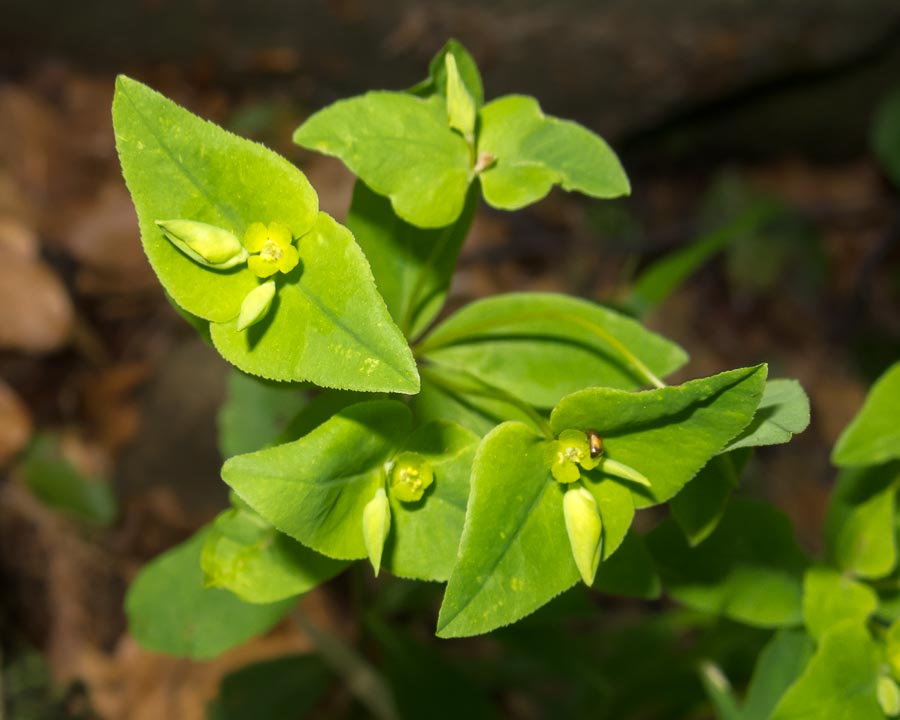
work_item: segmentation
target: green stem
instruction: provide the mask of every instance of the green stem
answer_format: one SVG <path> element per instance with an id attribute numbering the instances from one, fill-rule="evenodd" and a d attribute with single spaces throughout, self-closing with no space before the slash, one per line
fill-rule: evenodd
<path id="1" fill-rule="evenodd" d="M 392 693 L 386 681 L 370 662 L 353 647 L 334 634 L 324 631 L 316 626 L 297 608 L 292 614 L 293 620 L 312 640 L 323 659 L 344 681 L 348 689 L 366 708 L 372 717 L 382 720 L 398 720 L 399 716 Z"/>
<path id="2" fill-rule="evenodd" d="M 468 386 L 461 383 L 457 383 L 440 372 L 440 364 L 435 364 L 430 367 L 428 365 L 420 367 L 420 374 L 427 378 L 436 385 L 457 394 L 489 398 L 507 403 L 515 407 L 525 414 L 544 434 L 549 440 L 554 437 L 549 424 L 533 407 L 506 391 L 490 384 L 465 371 L 454 368 L 447 368 L 453 372 L 464 376 L 467 380 L 474 383 L 476 387 Z"/>
<path id="3" fill-rule="evenodd" d="M 527 315 L 527 321 L 546 320 L 576 325 L 589 331 L 616 351 L 627 364 L 650 384 L 657 388 L 666 387 L 665 383 L 658 377 L 632 352 L 617 338 L 600 325 L 585 318 L 573 314 L 556 312 L 540 312 Z M 471 325 L 463 332 L 449 335 L 437 342 L 429 342 L 430 338 L 426 338 L 415 346 L 414 353 L 419 356 L 468 340 L 479 334 L 510 326 L 510 319 L 504 318 L 492 321 L 486 321 L 475 325 L 474 332 Z"/>

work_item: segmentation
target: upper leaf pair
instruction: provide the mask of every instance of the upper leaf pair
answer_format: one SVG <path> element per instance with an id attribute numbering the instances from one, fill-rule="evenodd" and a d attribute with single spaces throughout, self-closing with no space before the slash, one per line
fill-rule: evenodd
<path id="1" fill-rule="evenodd" d="M 615 154 L 602 139 L 576 123 L 545 116 L 534 98 L 515 95 L 502 97 L 483 106 L 481 80 L 473 59 L 459 44 L 451 41 L 432 62 L 430 78 L 407 93 L 377 91 L 336 103 L 312 115 L 294 134 L 294 141 L 301 146 L 340 158 L 370 189 L 389 198 L 397 215 L 415 226 L 431 228 L 452 224 L 463 210 L 469 185 L 479 178 L 486 202 L 500 209 L 515 210 L 543 198 L 555 184 L 599 198 L 614 198 L 630 192 L 629 182 Z"/>
<path id="2" fill-rule="evenodd" d="M 397 329 L 375 287 L 369 266 L 349 231 L 319 211 L 317 195 L 302 173 L 275 153 L 198 118 L 140 83 L 120 76 L 117 83 L 113 115 L 117 146 L 124 174 L 137 210 L 144 250 L 167 293 L 185 311 L 210 323 L 211 339 L 225 358 L 246 372 L 276 380 L 296 381 L 307 380 L 323 386 L 372 391 L 417 392 L 419 385 L 415 363 L 403 336 Z M 204 247 L 186 241 L 177 243 L 163 231 L 171 219 L 202 223 L 243 240 L 255 254 L 237 264 L 201 262 L 185 249 Z M 292 263 L 280 263 L 273 257 L 278 272 L 272 285 L 259 285 L 267 250 L 291 256 Z M 256 243 L 249 228 L 285 228 L 288 242 Z M 251 318 L 241 310 L 249 295 L 257 304 Z M 252 294 L 265 290 L 265 298 Z"/>

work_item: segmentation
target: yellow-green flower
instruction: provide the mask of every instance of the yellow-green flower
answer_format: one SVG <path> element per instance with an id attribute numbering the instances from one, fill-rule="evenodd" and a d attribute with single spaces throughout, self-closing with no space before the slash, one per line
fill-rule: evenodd
<path id="1" fill-rule="evenodd" d="M 243 245 L 252 254 L 248 260 L 248 267 L 259 277 L 264 278 L 269 277 L 278 272 L 286 273 L 291 271 L 299 262 L 299 254 L 293 243 L 292 231 L 284 224 L 273 222 L 267 226 L 261 223 L 252 223 L 244 234 Z"/>

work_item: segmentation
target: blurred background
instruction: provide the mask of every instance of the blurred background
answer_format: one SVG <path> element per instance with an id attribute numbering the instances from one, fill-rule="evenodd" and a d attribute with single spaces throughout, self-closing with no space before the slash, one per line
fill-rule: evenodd
<path id="1" fill-rule="evenodd" d="M 696 0 L 689 4 L 652 0 L 463 1 L 417 2 L 180 0 L 1 1 L 0 6 L 0 552 L 1 703 L 9 718 L 162 718 L 241 717 L 220 697 L 246 663 L 306 652 L 323 641 L 289 624 L 212 662 L 195 663 L 142 652 L 128 635 L 122 606 L 124 591 L 141 564 L 188 536 L 226 504 L 215 421 L 228 385 L 229 368 L 170 308 L 141 251 L 136 220 L 116 159 L 110 116 L 114 76 L 125 72 L 239 134 L 259 140 L 300 165 L 320 194 L 322 208 L 341 219 L 348 208 L 353 179 L 338 161 L 305 153 L 290 143 L 291 132 L 307 115 L 336 99 L 375 88 L 402 89 L 425 77 L 428 61 L 451 36 L 465 44 L 480 65 L 488 98 L 512 92 L 533 94 L 549 114 L 578 120 L 607 139 L 621 156 L 635 192 L 628 200 L 602 203 L 558 192 L 515 216 L 481 207 L 464 252 L 448 306 L 511 289 L 564 291 L 623 307 L 682 345 L 693 358 L 682 379 L 766 360 L 772 377 L 798 377 L 812 399 L 813 425 L 789 445 L 758 452 L 741 493 L 770 499 L 793 519 L 801 546 L 815 554 L 833 474 L 829 447 L 858 408 L 870 382 L 900 355 L 900 147 L 879 144 L 879 123 L 900 122 L 900 7 L 895 0 Z M 475 716 L 487 705 L 506 717 L 587 717 L 709 717 L 695 667 L 698 658 L 714 655 L 737 678 L 745 678 L 766 635 L 681 613 L 661 614 L 666 602 L 624 601 L 572 592 L 514 628 L 468 642 L 432 639 L 439 589 L 369 575 L 339 578 L 305 597 L 304 607 L 319 631 L 359 649 L 395 690 L 405 717 L 436 717 L 441 688 Z M 356 695 L 320 667 L 288 657 L 310 682 L 314 717 L 367 716 Z M 663 287 L 635 283 L 654 261 L 686 252 L 688 272 Z M 378 619 L 355 616 L 348 600 L 361 582 L 377 601 Z M 301 717 L 296 697 L 289 714 L 251 717 Z"/>

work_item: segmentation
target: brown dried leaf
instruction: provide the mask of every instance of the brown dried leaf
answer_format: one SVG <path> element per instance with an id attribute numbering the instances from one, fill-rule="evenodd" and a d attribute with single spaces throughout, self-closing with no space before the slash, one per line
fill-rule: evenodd
<path id="1" fill-rule="evenodd" d="M 16 393 L 4 382 L 0 379 L 0 466 L 5 465 L 26 445 L 32 434 L 33 430 L 31 415 Z"/>
<path id="2" fill-rule="evenodd" d="M 14 349 L 32 353 L 41 353 L 55 350 L 65 344 L 71 336 L 74 316 L 72 303 L 62 283 L 49 267 L 42 263 L 9 259 L 0 265 L 0 347 Z"/>

